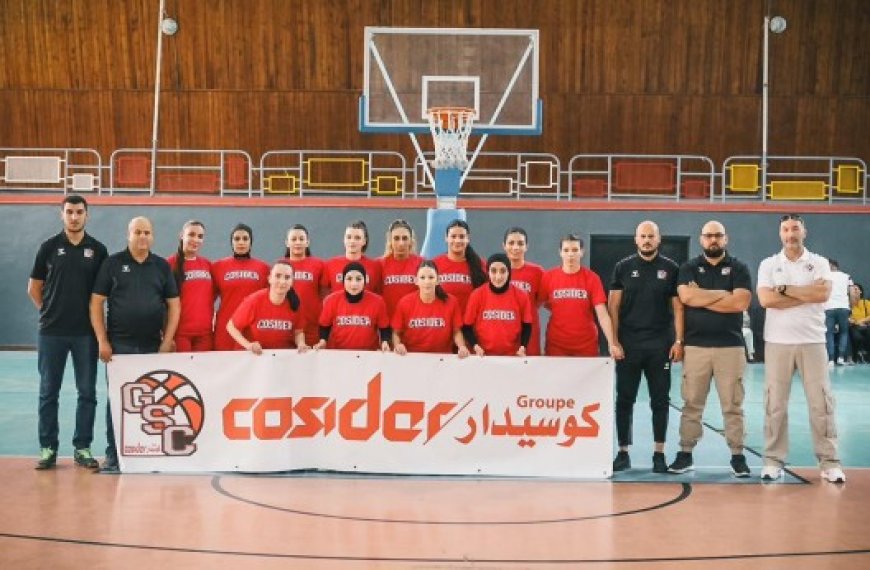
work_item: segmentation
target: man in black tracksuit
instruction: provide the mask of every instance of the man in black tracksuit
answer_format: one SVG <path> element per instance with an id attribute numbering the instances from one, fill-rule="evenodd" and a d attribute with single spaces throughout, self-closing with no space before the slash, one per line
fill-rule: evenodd
<path id="1" fill-rule="evenodd" d="M 635 240 L 639 252 L 618 262 L 615 268 L 610 288 L 608 307 L 619 344 L 626 357 L 616 363 L 616 422 L 619 451 L 613 463 L 613 472 L 626 470 L 632 466 L 628 452 L 632 439 L 633 408 L 636 400 L 642 374 L 646 377 L 650 394 L 655 451 L 653 457 L 653 472 L 666 473 L 668 468 L 664 453 L 664 445 L 668 422 L 671 363 L 681 360 L 683 352 L 683 307 L 677 295 L 678 266 L 675 262 L 659 254 L 658 250 L 661 240 L 657 224 L 646 220 L 637 227 Z"/>

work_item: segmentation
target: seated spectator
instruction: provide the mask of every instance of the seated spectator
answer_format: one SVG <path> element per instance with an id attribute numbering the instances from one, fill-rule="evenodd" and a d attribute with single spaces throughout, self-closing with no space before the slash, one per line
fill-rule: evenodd
<path id="1" fill-rule="evenodd" d="M 852 348 L 852 358 L 854 363 L 870 363 L 870 300 L 865 299 L 863 288 L 860 284 L 853 284 L 850 288 L 849 292 L 851 311 L 849 319 L 849 332 Z"/>

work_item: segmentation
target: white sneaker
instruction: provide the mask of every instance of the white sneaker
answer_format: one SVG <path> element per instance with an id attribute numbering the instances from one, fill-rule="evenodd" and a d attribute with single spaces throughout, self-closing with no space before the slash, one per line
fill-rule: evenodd
<path id="1" fill-rule="evenodd" d="M 783 473 L 781 468 L 773 466 L 764 466 L 761 471 L 761 479 L 764 481 L 772 481 L 777 480 L 781 478 Z"/>
<path id="2" fill-rule="evenodd" d="M 826 469 L 821 471 L 821 475 L 822 479 L 832 483 L 845 483 L 846 479 L 845 474 L 841 468 L 837 467 Z"/>
<path id="3" fill-rule="evenodd" d="M 843 357 L 838 357 L 836 363 L 837 366 L 841 366 L 845 365 L 845 362 Z"/>
<path id="4" fill-rule="evenodd" d="M 833 360 L 829 360 L 827 364 L 828 369 L 833 369 L 835 365 L 834 361 Z"/>

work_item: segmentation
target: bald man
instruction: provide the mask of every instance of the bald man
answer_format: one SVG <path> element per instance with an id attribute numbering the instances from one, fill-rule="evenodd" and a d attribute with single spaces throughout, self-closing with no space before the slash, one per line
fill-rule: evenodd
<path id="1" fill-rule="evenodd" d="M 180 314 L 180 303 L 178 289 L 167 261 L 151 252 L 154 237 L 151 222 L 145 217 L 135 217 L 128 224 L 127 248 L 108 257 L 101 267 L 96 279 L 90 301 L 90 319 L 97 338 L 100 358 L 103 362 L 109 362 L 114 354 L 141 354 L 172 351 L 174 337 Z M 107 447 L 103 470 L 117 473 L 119 466 L 110 408 L 107 401 Z M 103 308 L 107 303 L 108 319 Z"/>
<path id="2" fill-rule="evenodd" d="M 723 225 L 717 221 L 709 221 L 702 227 L 699 238 L 702 254 L 681 265 L 678 277 L 678 295 L 685 307 L 685 340 L 683 374 L 681 389 L 684 402 L 680 425 L 680 450 L 669 468 L 670 473 L 682 473 L 694 469 L 692 451 L 703 435 L 701 420 L 713 378 L 719 396 L 725 427 L 725 438 L 731 453 L 730 465 L 733 476 L 743 478 L 751 476 L 743 453 L 745 432 L 743 405 L 744 395 L 743 377 L 746 364 L 745 349 L 742 331 L 743 312 L 749 307 L 752 287 L 750 273 L 747 265 L 732 256 L 727 252 L 728 236 Z"/>
<path id="3" fill-rule="evenodd" d="M 683 354 L 683 306 L 677 295 L 678 264 L 658 252 L 661 238 L 658 226 L 653 221 L 644 221 L 637 226 L 635 236 L 637 253 L 617 262 L 610 288 L 608 307 L 617 339 L 616 346 L 624 352 L 625 358 L 616 362 L 616 422 L 619 450 L 613 464 L 614 473 L 631 468 L 629 449 L 632 442 L 633 409 L 642 377 L 646 377 L 649 391 L 655 449 L 652 459 L 652 472 L 667 473 L 668 466 L 663 452 L 668 423 L 671 362 L 679 361 Z"/>

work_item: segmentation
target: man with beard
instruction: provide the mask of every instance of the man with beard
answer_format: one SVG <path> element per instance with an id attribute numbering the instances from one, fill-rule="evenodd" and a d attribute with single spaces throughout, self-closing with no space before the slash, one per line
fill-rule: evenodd
<path id="1" fill-rule="evenodd" d="M 828 260 L 807 250 L 803 245 L 808 232 L 800 215 L 788 214 L 780 219 L 779 233 L 783 248 L 780 252 L 763 260 L 759 266 L 757 289 L 760 304 L 767 309 L 764 332 L 765 344 L 765 447 L 762 480 L 775 480 L 781 477 L 788 450 L 788 403 L 794 370 L 798 371 L 804 386 L 815 454 L 819 463 L 822 479 L 834 483 L 843 483 L 846 479 L 838 457 L 835 406 L 827 365 L 825 314 L 825 303 L 831 294 L 832 278 Z"/>
<path id="2" fill-rule="evenodd" d="M 616 336 L 615 349 L 624 353 L 624 358 L 616 363 L 616 402 L 615 413 L 619 451 L 613 463 L 613 472 L 623 471 L 631 467 L 629 447 L 632 443 L 633 408 L 636 400 L 642 374 L 646 377 L 649 391 L 655 449 L 652 459 L 654 473 L 666 473 L 668 468 L 664 453 L 664 445 L 668 422 L 671 361 L 679 361 L 683 354 L 683 306 L 676 294 L 678 267 L 675 262 L 659 254 L 658 250 L 661 240 L 658 226 L 650 221 L 645 221 L 637 226 L 635 237 L 638 253 L 621 260 L 615 267 L 610 288 L 608 308 Z"/>
<path id="3" fill-rule="evenodd" d="M 684 263 L 680 268 L 678 279 L 678 294 L 685 307 L 685 349 L 681 390 L 684 401 L 680 425 L 680 450 L 669 468 L 670 473 L 682 473 L 694 469 L 692 451 L 703 435 L 701 419 L 712 381 L 714 377 L 724 419 L 726 440 L 731 452 L 731 472 L 736 477 L 749 477 L 750 471 L 743 453 L 745 432 L 743 406 L 744 393 L 743 376 L 746 363 L 742 331 L 743 311 L 748 308 L 751 298 L 751 277 L 747 266 L 727 253 L 728 237 L 722 224 L 717 221 L 710 221 L 703 226 L 700 236 L 701 255 Z"/>

